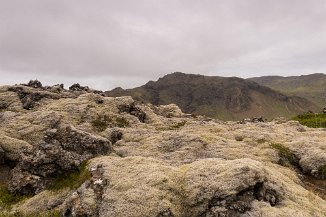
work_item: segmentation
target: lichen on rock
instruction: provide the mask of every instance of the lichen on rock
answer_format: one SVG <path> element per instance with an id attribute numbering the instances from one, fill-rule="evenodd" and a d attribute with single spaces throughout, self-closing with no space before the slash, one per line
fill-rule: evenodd
<path id="1" fill-rule="evenodd" d="M 53 211 L 65 216 L 136 216 L 179 217 L 198 216 L 202 217 L 227 216 L 301 216 L 324 217 L 326 208 L 325 175 L 325 145 L 326 135 L 324 129 L 312 129 L 303 127 L 296 121 L 251 122 L 244 124 L 233 122 L 225 122 L 201 116 L 185 114 L 175 105 L 155 106 L 138 102 L 128 96 L 122 97 L 105 97 L 103 93 L 77 84 L 67 90 L 62 85 L 44 86 L 37 81 L 32 81 L 28 84 L 0 87 L 0 172 L 5 175 L 1 182 L 9 187 L 11 194 L 26 195 L 31 197 L 16 204 L 11 204 L 11 210 L 0 206 L 0 212 L 11 214 L 32 215 L 37 212 L 42 213 Z M 61 188 L 53 187 L 59 181 Z"/>
<path id="2" fill-rule="evenodd" d="M 12 177 L 9 187 L 9 191 L 21 194 L 34 194 L 43 190 L 51 183 L 51 179 L 61 175 L 64 175 L 68 172 L 76 170 L 82 162 L 96 156 L 111 153 L 112 149 L 110 141 L 101 137 L 92 135 L 86 132 L 81 131 L 71 126 L 62 126 L 57 129 L 51 129 L 47 131 L 43 141 L 42 141 L 32 149 L 23 153 L 19 162 L 12 172 Z"/>

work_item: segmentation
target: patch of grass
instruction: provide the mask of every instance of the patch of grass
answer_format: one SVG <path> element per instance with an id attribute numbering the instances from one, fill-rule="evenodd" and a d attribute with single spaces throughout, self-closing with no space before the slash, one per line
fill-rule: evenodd
<path id="1" fill-rule="evenodd" d="M 6 185 L 1 185 L 0 188 L 0 207 L 9 208 L 13 205 L 30 197 L 32 196 L 30 195 L 22 195 L 16 194 L 9 192 L 9 191 Z"/>
<path id="2" fill-rule="evenodd" d="M 176 123 L 169 127 L 170 130 L 173 130 L 178 129 L 184 126 L 187 122 L 184 120 L 183 121 Z"/>
<path id="3" fill-rule="evenodd" d="M 129 127 L 130 125 L 130 124 L 127 119 L 126 119 L 123 117 L 114 116 L 116 117 L 110 117 L 106 115 L 102 116 L 100 116 L 93 120 L 91 123 L 92 126 L 95 131 L 101 132 L 105 130 L 109 127 L 114 127 L 114 126 L 123 128 L 125 127 Z"/>
<path id="4" fill-rule="evenodd" d="M 322 113 L 318 113 L 320 114 L 305 114 L 299 115 L 291 119 L 294 120 L 299 121 L 299 123 L 308 127 L 313 128 L 326 128 L 326 114 Z"/>
<path id="5" fill-rule="evenodd" d="M 91 122 L 91 124 L 94 130 L 97 131 L 101 132 L 104 131 L 109 125 L 111 121 L 112 123 L 112 118 L 108 117 L 110 116 L 105 115 L 101 117 L 100 116 L 95 119 Z"/>
<path id="6" fill-rule="evenodd" d="M 273 143 L 270 145 L 273 149 L 277 150 L 280 158 L 280 164 L 284 165 L 282 164 L 286 163 L 283 161 L 287 161 L 293 165 L 296 165 L 298 162 L 298 160 L 294 154 L 290 149 L 286 147 L 282 144 L 278 143 Z"/>
<path id="7" fill-rule="evenodd" d="M 266 141 L 266 139 L 262 138 L 261 139 L 257 139 L 256 142 L 259 144 L 265 143 Z"/>
<path id="8" fill-rule="evenodd" d="M 55 179 L 53 184 L 50 188 L 50 190 L 56 191 L 65 188 L 69 187 L 67 188 L 73 189 L 77 188 L 87 180 L 91 178 L 91 175 L 87 168 L 87 161 L 84 161 L 79 167 L 77 171 L 72 172 L 69 174 L 68 175 L 59 177 Z"/>
<path id="9" fill-rule="evenodd" d="M 322 179 L 325 179 L 326 177 L 326 164 L 321 166 L 318 168 L 318 174 L 321 178 L 322 176 Z"/>
<path id="10" fill-rule="evenodd" d="M 123 128 L 125 127 L 129 127 L 130 125 L 128 121 L 128 120 L 123 117 L 117 117 L 116 116 L 115 121 L 116 126 Z"/>

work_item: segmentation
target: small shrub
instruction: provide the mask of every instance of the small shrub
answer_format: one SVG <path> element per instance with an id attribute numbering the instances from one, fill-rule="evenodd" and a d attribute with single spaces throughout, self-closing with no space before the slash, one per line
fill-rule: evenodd
<path id="1" fill-rule="evenodd" d="M 178 129 L 182 127 L 186 124 L 186 122 L 184 119 L 183 121 L 176 123 L 171 126 L 170 127 L 171 130 Z"/>
<path id="2" fill-rule="evenodd" d="M 286 147 L 282 144 L 276 143 L 272 143 L 271 146 L 273 149 L 277 150 L 281 161 L 280 160 L 280 164 L 284 164 L 285 162 L 283 161 L 287 161 L 293 165 L 296 165 L 298 162 L 298 160 L 295 155 L 290 149 Z"/>
<path id="3" fill-rule="evenodd" d="M 94 120 L 91 123 L 94 130 L 97 131 L 101 132 L 105 130 L 109 125 L 112 120 L 109 116 L 105 115 L 102 117 L 98 117 Z"/>
<path id="4" fill-rule="evenodd" d="M 106 115 L 105 115 L 101 117 L 100 116 L 91 122 L 92 126 L 95 131 L 101 132 L 105 130 L 109 127 L 122 127 L 120 128 L 129 127 L 130 125 L 130 124 L 127 119 L 126 119 L 123 117 L 114 116 L 116 117 L 110 117 Z"/>
<path id="5" fill-rule="evenodd" d="M 116 117 L 115 120 L 116 127 L 117 126 L 122 128 L 127 127 L 130 125 L 128 121 L 128 120 L 123 117 Z"/>
<path id="6" fill-rule="evenodd" d="M 266 139 L 262 138 L 261 139 L 257 139 L 256 142 L 259 144 L 265 143 L 266 141 Z"/>
<path id="7" fill-rule="evenodd" d="M 77 171 L 72 172 L 69 174 L 68 175 L 59 177 L 55 179 L 53 185 L 49 189 L 54 191 L 69 187 L 70 189 L 74 189 L 77 188 L 87 180 L 91 178 L 91 174 L 90 173 L 87 169 L 87 163 L 85 160 L 79 167 Z"/>

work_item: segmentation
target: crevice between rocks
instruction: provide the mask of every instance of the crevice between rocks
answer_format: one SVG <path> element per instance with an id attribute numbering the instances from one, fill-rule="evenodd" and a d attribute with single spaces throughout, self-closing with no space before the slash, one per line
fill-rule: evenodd
<path id="1" fill-rule="evenodd" d="M 307 171 L 306 173 L 300 164 L 300 157 L 297 156 L 293 151 L 289 149 L 291 152 L 291 156 L 290 160 L 289 157 L 282 155 L 279 151 L 279 159 L 278 164 L 282 166 L 288 167 L 295 171 L 297 174 L 302 183 L 303 187 L 313 192 L 319 196 L 324 199 L 326 199 L 326 184 L 325 177 L 313 171 Z"/>
<path id="2" fill-rule="evenodd" d="M 103 178 L 103 170 L 102 165 L 98 165 L 95 167 L 91 167 L 89 171 L 90 171 L 91 175 L 91 179 L 82 184 L 82 186 L 75 191 L 72 195 L 65 203 L 63 211 L 63 217 L 82 216 L 100 216 L 100 212 L 103 198 L 104 188 L 107 184 L 107 180 Z M 94 196 L 94 200 L 90 203 L 88 198 L 90 193 Z"/>
<path id="3" fill-rule="evenodd" d="M 281 197 L 275 190 L 267 188 L 263 182 L 259 182 L 252 186 L 247 188 L 234 195 L 230 195 L 225 197 L 221 197 L 217 196 L 212 198 L 209 202 L 206 211 L 200 215 L 200 217 L 215 216 L 236 217 L 241 215 L 252 209 L 252 202 L 255 200 L 268 202 L 272 206 L 276 206 L 281 201 Z"/>

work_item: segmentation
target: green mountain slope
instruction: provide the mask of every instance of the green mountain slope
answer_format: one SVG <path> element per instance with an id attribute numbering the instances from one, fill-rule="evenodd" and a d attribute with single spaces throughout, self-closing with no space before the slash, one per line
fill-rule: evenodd
<path id="1" fill-rule="evenodd" d="M 254 81 L 264 86 L 270 87 L 270 88 L 281 92 L 288 95 L 294 95 L 298 96 L 303 97 L 315 103 L 320 109 L 326 106 L 326 75 L 319 73 L 315 74 L 298 76 L 283 77 L 279 76 L 268 76 L 258 77 L 247 79 L 253 81 Z"/>
<path id="2" fill-rule="evenodd" d="M 313 103 L 303 98 L 294 96 L 290 97 L 258 84 L 255 82 L 235 77 L 228 77 L 206 76 L 201 75 L 187 74 L 177 72 L 165 76 L 159 79 L 155 82 L 151 81 L 140 87 L 125 90 L 121 88 L 117 88 L 105 93 L 109 96 L 124 96 L 129 95 L 138 101 L 149 102 L 156 105 L 175 103 L 185 112 L 206 115 L 210 117 L 217 118 L 224 120 L 238 120 L 246 117 L 261 116 L 268 118 L 272 118 L 278 116 L 291 117 L 297 114 L 310 110 L 314 110 L 318 109 Z"/>

